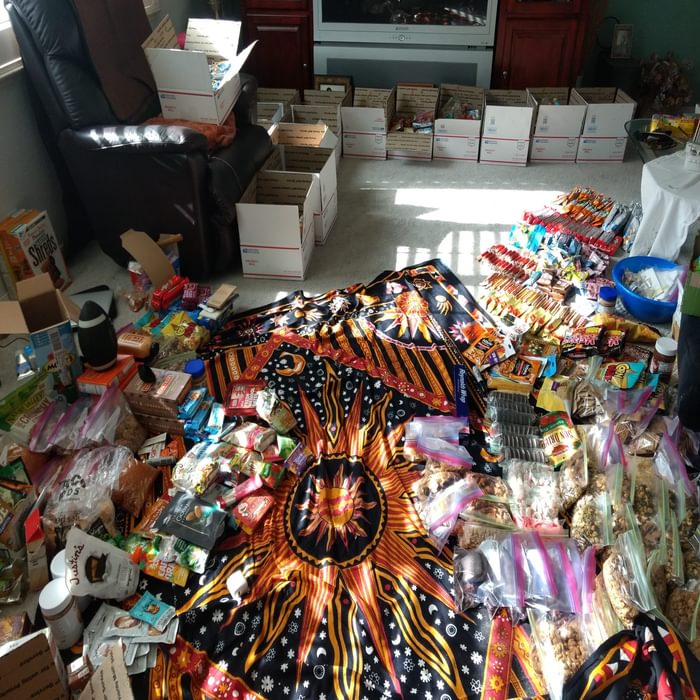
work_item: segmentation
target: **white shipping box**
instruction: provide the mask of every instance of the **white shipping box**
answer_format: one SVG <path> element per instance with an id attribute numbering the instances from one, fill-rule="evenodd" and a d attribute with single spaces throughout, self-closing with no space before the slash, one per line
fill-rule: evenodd
<path id="1" fill-rule="evenodd" d="M 281 121 L 292 121 L 292 118 L 290 105 L 300 103 L 301 99 L 299 91 L 293 88 L 270 88 L 258 87 L 257 92 L 257 98 L 258 102 L 271 103 L 283 103 L 283 115 Z"/>
<path id="2" fill-rule="evenodd" d="M 477 161 L 481 137 L 482 119 L 484 112 L 484 92 L 483 88 L 444 84 L 440 88 L 437 117 L 434 128 L 433 149 L 433 159 L 438 160 L 458 160 Z M 459 102 L 462 107 L 467 106 L 472 109 L 478 109 L 480 117 L 476 119 L 463 119 L 447 118 L 443 116 L 445 108 L 453 98 Z"/>
<path id="3" fill-rule="evenodd" d="M 257 102 L 256 108 L 257 114 L 257 118 L 256 123 L 270 131 L 274 125 L 282 121 L 284 116 L 285 106 L 283 102 Z"/>
<path id="4" fill-rule="evenodd" d="M 396 99 L 395 89 L 355 88 L 352 107 L 342 107 L 341 112 L 343 127 L 343 156 L 350 157 L 377 159 L 386 159 L 387 146 L 386 142 L 388 130 L 394 115 Z"/>
<path id="5" fill-rule="evenodd" d="M 253 179 L 236 206 L 239 231 L 243 275 L 247 277 L 304 280 L 314 247 L 314 216 L 313 205 L 318 195 L 318 181 L 312 174 L 261 171 Z"/>
<path id="6" fill-rule="evenodd" d="M 587 107 L 577 155 L 577 162 L 621 162 L 624 158 L 627 141 L 626 123 L 633 118 L 636 107 L 636 102 L 623 91 L 616 88 L 572 88 L 570 100 L 572 104 L 581 104 Z"/>
<path id="7" fill-rule="evenodd" d="M 310 173 L 318 180 L 318 195 L 313 205 L 315 226 L 315 242 L 320 245 L 325 243 L 337 217 L 337 176 L 335 158 L 336 136 L 324 125 L 315 125 L 280 123 L 271 130 L 271 137 L 276 149 L 263 166 L 261 170 L 274 170 Z"/>
<path id="8" fill-rule="evenodd" d="M 488 90 L 485 94 L 485 107 L 482 128 L 482 139 L 480 153 L 480 162 L 490 164 L 505 164 L 525 166 L 527 162 L 530 144 L 531 130 L 534 108 L 527 102 L 527 92 L 516 90 Z"/>
<path id="9" fill-rule="evenodd" d="M 302 102 L 298 104 L 291 104 L 292 121 L 296 123 L 313 124 L 321 123 L 327 125 L 339 140 L 335 146 L 336 166 L 339 164 L 342 150 L 342 138 L 343 130 L 341 109 L 345 106 L 350 106 L 352 102 L 352 94 L 349 90 L 345 92 L 314 90 L 305 90 Z"/>
<path id="10" fill-rule="evenodd" d="M 433 138 L 432 131 L 425 133 L 390 130 L 387 136 L 387 157 L 391 159 L 432 160 Z M 438 88 L 416 86 L 403 84 L 398 84 L 396 91 L 396 118 L 402 116 L 410 123 L 417 113 L 431 112 L 433 116 L 433 127 L 439 93 Z"/>
<path id="11" fill-rule="evenodd" d="M 142 45 L 155 80 L 164 117 L 190 120 L 214 124 L 222 124 L 230 113 L 241 91 L 240 71 L 251 52 L 256 42 L 252 42 L 241 52 L 237 53 L 241 28 L 241 22 L 206 19 L 189 19 L 184 50 L 179 49 L 174 29 L 170 19 L 166 16 Z M 209 61 L 227 61 L 231 67 L 223 74 L 219 87 L 213 88 Z"/>
<path id="12" fill-rule="evenodd" d="M 527 92 L 529 102 L 535 110 L 535 119 L 530 156 L 531 162 L 575 162 L 583 121 L 586 111 L 585 105 L 569 104 L 569 88 L 530 88 Z"/>

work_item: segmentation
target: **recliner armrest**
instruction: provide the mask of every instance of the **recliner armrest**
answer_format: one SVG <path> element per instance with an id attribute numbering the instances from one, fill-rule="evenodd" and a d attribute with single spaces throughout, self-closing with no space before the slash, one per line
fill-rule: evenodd
<path id="1" fill-rule="evenodd" d="M 240 73 L 241 85 L 241 92 L 234 106 L 235 117 L 237 126 L 241 127 L 246 125 L 255 124 L 257 120 L 257 93 L 258 81 L 254 76 L 244 73 Z"/>
<path id="2" fill-rule="evenodd" d="M 121 125 L 117 126 L 95 126 L 64 132 L 64 136 L 70 133 L 72 141 L 79 147 L 89 151 L 110 150 L 118 150 L 122 152 L 154 153 L 182 153 L 207 150 L 207 139 L 204 134 L 193 129 L 176 125 Z"/>

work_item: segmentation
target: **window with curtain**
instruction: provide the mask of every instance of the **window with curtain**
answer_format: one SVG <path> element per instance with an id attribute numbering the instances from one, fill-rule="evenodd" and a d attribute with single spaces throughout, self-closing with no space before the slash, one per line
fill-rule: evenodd
<path id="1" fill-rule="evenodd" d="M 11 27 L 7 10 L 1 0 L 0 1 L 0 78 L 13 72 L 21 68 L 21 61 L 18 47 Z M 160 0 L 144 0 L 144 6 L 148 14 L 153 14 L 159 11 L 160 7 Z"/>
<path id="2" fill-rule="evenodd" d="M 0 4 L 0 77 L 1 77 L 21 68 L 21 61 L 19 55 L 19 50 L 12 31 L 7 11 L 4 6 L 4 4 Z"/>

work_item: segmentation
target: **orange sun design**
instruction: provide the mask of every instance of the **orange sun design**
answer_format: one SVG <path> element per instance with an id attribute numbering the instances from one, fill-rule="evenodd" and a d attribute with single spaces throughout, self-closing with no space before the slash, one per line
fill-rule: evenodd
<path id="1" fill-rule="evenodd" d="M 412 291 L 399 294 L 395 299 L 395 306 L 389 310 L 385 311 L 378 321 L 393 321 L 386 330 L 397 328 L 399 336 L 403 336 L 408 330 L 410 337 L 415 337 L 419 331 L 427 343 L 431 341 L 431 334 L 426 322 L 429 318 L 429 305 L 417 292 Z"/>
<path id="2" fill-rule="evenodd" d="M 360 518 L 367 520 L 363 512 L 377 507 L 377 503 L 365 501 L 359 492 L 365 480 L 361 477 L 353 480 L 349 474 L 345 476 L 339 470 L 330 482 L 323 478 L 311 477 L 313 488 L 307 501 L 294 507 L 309 514 L 309 525 L 299 532 L 300 536 L 306 536 L 316 532 L 316 544 L 327 533 L 326 547 L 330 549 L 338 536 L 347 549 L 348 546 L 348 533 L 357 536 L 367 537 L 367 533 L 359 523 Z"/>

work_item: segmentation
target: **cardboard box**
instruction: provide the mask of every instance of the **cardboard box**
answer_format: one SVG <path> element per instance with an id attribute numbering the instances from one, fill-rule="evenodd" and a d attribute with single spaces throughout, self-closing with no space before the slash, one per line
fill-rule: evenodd
<path id="1" fill-rule="evenodd" d="M 82 369 L 73 336 L 71 321 L 77 322 L 79 315 L 79 309 L 68 297 L 55 288 L 48 273 L 17 282 L 18 301 L 8 301 L 0 302 L 0 333 L 28 335 L 34 350 L 38 368 L 46 368 L 52 373 L 56 390 L 66 394 L 70 397 L 75 394 L 75 381 Z"/>
<path id="2" fill-rule="evenodd" d="M 336 136 L 324 125 L 315 125 L 280 123 L 272 130 L 271 137 L 277 149 L 263 166 L 262 170 L 272 170 L 311 173 L 317 178 L 319 186 L 317 190 L 318 196 L 314 204 L 315 243 L 321 245 L 325 242 L 337 218 L 338 207 L 337 190 L 337 176 L 335 158 Z"/>
<path id="3" fill-rule="evenodd" d="M 99 667 L 94 673 L 80 695 L 78 700 L 134 700 L 134 697 L 124 658 L 122 645 L 118 642 L 110 645 L 106 655 Z"/>
<path id="4" fill-rule="evenodd" d="M 34 508 L 27 517 L 24 523 L 24 527 L 29 585 L 31 591 L 39 591 L 49 582 L 49 572 L 45 536 L 41 524 L 41 515 L 38 508 Z"/>
<path id="5" fill-rule="evenodd" d="M 213 124 L 222 124 L 230 113 L 241 91 L 240 70 L 257 42 L 253 42 L 237 55 L 241 26 L 241 22 L 206 19 L 189 19 L 184 50 L 179 49 L 175 32 L 170 19 L 166 16 L 147 39 L 142 44 L 156 83 L 162 111 L 164 117 L 184 119 Z M 230 62 L 230 67 L 223 76 L 219 85 L 215 88 L 212 83 L 210 64 L 213 60 Z"/>
<path id="6" fill-rule="evenodd" d="M 437 117 L 435 122 L 433 144 L 433 160 L 457 160 L 478 161 L 481 136 L 482 120 L 484 112 L 484 92 L 482 88 L 443 84 L 440 88 Z M 479 119 L 464 119 L 446 118 L 442 116 L 445 108 L 452 99 L 457 100 L 462 108 L 479 109 Z"/>
<path id="7" fill-rule="evenodd" d="M 46 211 L 28 210 L 17 210 L 0 222 L 0 242 L 3 254 L 0 269 L 4 283 L 12 297 L 16 299 L 16 282 L 45 273 L 49 274 L 56 288 L 62 290 L 70 285 L 71 279 L 56 236 Z"/>
<path id="8" fill-rule="evenodd" d="M 433 133 L 418 133 L 394 131 L 390 129 L 387 135 L 387 157 L 391 159 L 432 160 Z M 439 92 L 438 88 L 399 84 L 396 89 L 396 108 L 395 119 L 401 116 L 411 121 L 417 113 L 426 112 L 433 112 L 433 120 L 436 112 Z"/>
<path id="9" fill-rule="evenodd" d="M 529 159 L 533 162 L 575 162 L 584 118 L 586 111 L 585 105 L 569 104 L 569 88 L 533 88 L 527 90 L 528 100 L 535 110 L 535 120 Z"/>
<path id="10" fill-rule="evenodd" d="M 490 164 L 503 164 L 525 166 L 527 162 L 530 144 L 531 130 L 534 110 L 527 100 L 527 92 L 518 90 L 488 90 L 485 94 L 485 105 L 480 153 L 480 162 Z"/>
<path id="11" fill-rule="evenodd" d="M 65 700 L 69 697 L 67 684 L 66 669 L 49 630 L 45 629 L 4 645 L 0 649 L 0 700 Z"/>
<path id="12" fill-rule="evenodd" d="M 389 128 L 394 116 L 396 104 L 396 96 L 395 89 L 355 88 L 352 107 L 345 106 L 341 108 L 341 114 L 343 126 L 343 156 L 376 159 L 386 159 L 387 146 L 386 139 Z"/>
<path id="13" fill-rule="evenodd" d="M 282 121 L 285 113 L 285 105 L 281 102 L 257 102 L 257 118 L 256 123 L 261 126 L 265 127 L 268 131 L 276 124 Z"/>
<path id="14" fill-rule="evenodd" d="M 318 180 L 311 174 L 262 171 L 253 179 L 236 206 L 240 241 L 243 275 L 248 277 L 292 279 L 304 280 L 314 247 L 314 203 L 318 197 Z"/>
<path id="15" fill-rule="evenodd" d="M 635 101 L 623 91 L 616 88 L 576 88 L 571 90 L 570 103 L 586 106 L 586 112 L 577 155 L 577 162 L 620 162 L 624 160 L 627 138 L 625 123 L 633 118 L 636 107 Z"/>
<path id="16" fill-rule="evenodd" d="M 281 121 L 292 122 L 291 104 L 300 104 L 301 98 L 298 90 L 291 88 L 270 88 L 258 87 L 257 92 L 257 97 L 258 103 L 283 103 L 283 115 Z"/>
<path id="17" fill-rule="evenodd" d="M 344 92 L 313 90 L 305 90 L 303 100 L 298 104 L 291 104 L 292 121 L 296 123 L 313 124 L 323 123 L 328 126 L 338 140 L 335 147 L 336 167 L 340 160 L 342 148 L 342 135 L 343 131 L 341 109 L 345 106 L 350 106 L 352 102 L 352 94 L 349 90 Z"/>

